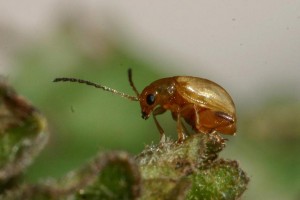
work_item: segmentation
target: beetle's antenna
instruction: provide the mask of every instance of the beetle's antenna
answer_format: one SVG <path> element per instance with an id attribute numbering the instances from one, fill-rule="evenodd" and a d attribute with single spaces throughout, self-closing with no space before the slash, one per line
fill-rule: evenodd
<path id="1" fill-rule="evenodd" d="M 82 83 L 90 86 L 94 86 L 94 87 L 102 89 L 106 91 L 111 92 L 120 96 L 124 98 L 130 99 L 130 100 L 134 101 L 138 101 L 138 97 L 132 96 L 108 87 L 85 80 L 74 78 L 68 78 L 62 77 L 64 78 L 56 78 L 52 81 L 55 82 L 73 82 Z"/>
<path id="2" fill-rule="evenodd" d="M 130 85 L 136 94 L 138 99 L 139 96 L 139 93 L 134 84 L 132 78 L 132 71 L 130 67 L 128 70 L 128 76 Z"/>

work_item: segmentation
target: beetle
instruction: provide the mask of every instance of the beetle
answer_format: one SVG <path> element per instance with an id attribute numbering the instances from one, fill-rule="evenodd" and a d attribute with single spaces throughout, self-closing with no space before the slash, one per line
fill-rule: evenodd
<path id="1" fill-rule="evenodd" d="M 142 118 L 146 120 L 152 114 L 157 128 L 160 134 L 160 142 L 165 142 L 165 134 L 163 129 L 157 119 L 157 115 L 164 114 L 168 109 L 171 113 L 173 118 L 177 123 L 178 140 L 176 141 L 179 143 L 183 142 L 187 136 L 187 132 L 182 120 L 183 119 L 197 133 L 209 134 L 211 133 L 218 132 L 229 135 L 234 135 L 236 131 L 236 114 L 234 102 L 225 89 L 216 83 L 207 79 L 190 76 L 177 76 L 159 79 L 153 82 L 142 90 L 140 94 L 134 84 L 132 78 L 132 70 L 128 69 L 128 75 L 129 83 L 136 95 L 137 96 L 132 96 L 108 87 L 85 80 L 73 78 L 58 78 L 54 79 L 54 82 L 75 82 L 82 83 L 102 89 L 133 101 L 139 101 L 141 108 Z"/>

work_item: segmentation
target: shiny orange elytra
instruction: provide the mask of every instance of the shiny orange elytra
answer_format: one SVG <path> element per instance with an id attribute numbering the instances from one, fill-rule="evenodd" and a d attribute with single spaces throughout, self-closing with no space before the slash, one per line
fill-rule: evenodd
<path id="1" fill-rule="evenodd" d="M 223 134 L 233 135 L 236 131 L 236 115 L 234 103 L 229 94 L 219 85 L 209 80 L 201 78 L 189 76 L 177 76 L 156 80 L 146 87 L 144 89 L 140 95 L 133 83 L 131 69 L 128 69 L 128 75 L 129 81 L 132 88 L 136 94 L 136 96 L 132 96 L 107 87 L 84 80 L 72 78 L 56 78 L 53 82 L 65 81 L 82 83 L 96 87 L 113 93 L 134 101 L 139 101 L 141 107 L 143 119 L 148 119 L 152 112 L 155 123 L 161 135 L 161 141 L 162 143 L 165 139 L 164 131 L 157 120 L 156 116 L 164 113 L 165 111 L 170 110 L 173 118 L 177 123 L 178 142 L 182 142 L 186 137 L 186 129 L 182 121 L 183 118 L 187 124 L 189 124 L 196 133 L 201 133 L 208 134 L 214 132 L 219 132 Z"/>

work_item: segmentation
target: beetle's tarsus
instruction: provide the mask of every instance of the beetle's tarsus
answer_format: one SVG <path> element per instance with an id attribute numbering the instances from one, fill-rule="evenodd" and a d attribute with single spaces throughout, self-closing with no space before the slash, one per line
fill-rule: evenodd
<path id="1" fill-rule="evenodd" d="M 179 139 L 175 142 L 178 144 L 184 143 L 182 142 L 186 139 L 184 138 L 177 138 Z"/>
<path id="2" fill-rule="evenodd" d="M 215 141 L 221 144 L 225 145 L 225 142 L 229 140 L 227 138 L 223 138 L 220 134 L 219 135 L 217 131 L 213 131 L 211 134 L 211 136 L 215 138 L 217 140 Z"/>
<path id="3" fill-rule="evenodd" d="M 161 135 L 160 139 L 159 144 L 163 144 L 167 141 L 166 140 L 165 134 L 161 134 Z"/>

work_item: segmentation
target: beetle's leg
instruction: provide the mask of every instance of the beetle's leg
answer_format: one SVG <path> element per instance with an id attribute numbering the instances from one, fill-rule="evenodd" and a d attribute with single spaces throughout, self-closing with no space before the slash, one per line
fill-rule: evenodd
<path id="1" fill-rule="evenodd" d="M 180 122 L 181 120 L 181 125 L 183 129 L 183 133 L 184 132 L 186 136 L 190 136 L 191 134 L 187 129 L 183 122 L 182 121 L 181 119 Z"/>
<path id="2" fill-rule="evenodd" d="M 165 141 L 165 136 L 164 131 L 160 125 L 156 117 L 156 115 L 158 115 L 162 114 L 167 110 L 162 107 L 158 107 L 153 111 L 153 115 L 154 121 L 158 130 L 159 130 L 160 134 L 160 143 L 164 143 Z"/>
<path id="3" fill-rule="evenodd" d="M 188 136 L 186 135 L 190 135 L 186 128 L 181 120 L 181 116 L 184 115 L 182 116 L 186 115 L 183 113 L 188 112 L 188 113 L 192 110 L 196 111 L 195 112 L 196 120 L 196 124 L 199 123 L 200 119 L 198 115 L 198 110 L 196 106 L 192 104 L 188 104 L 183 107 L 177 112 L 177 115 L 173 116 L 177 121 L 177 126 L 178 138 L 178 142 L 180 143 Z"/>
<path id="4" fill-rule="evenodd" d="M 227 113 L 221 112 L 215 112 L 215 114 L 218 118 L 220 121 L 219 126 L 215 127 L 224 134 L 234 135 L 236 131 L 236 122 L 233 116 L 228 115 Z"/>
<path id="5" fill-rule="evenodd" d="M 200 126 L 200 119 L 199 112 L 198 111 L 200 110 L 198 110 L 196 105 L 194 103 L 193 107 L 195 114 L 195 121 L 196 119 L 195 125 L 196 127 Z"/>
<path id="6" fill-rule="evenodd" d="M 177 126 L 178 138 L 177 142 L 180 143 L 182 143 L 187 136 L 186 135 L 184 131 L 185 128 L 183 124 L 182 123 L 181 119 L 180 112 L 178 112 L 177 117 Z"/>
<path id="7" fill-rule="evenodd" d="M 189 104 L 185 106 L 181 109 L 180 110 L 177 114 L 177 126 L 178 138 L 178 142 L 181 143 L 189 134 L 186 128 L 181 120 L 181 114 L 188 110 L 192 108 L 195 110 L 196 110 L 195 106 L 192 105 L 194 104 Z"/>
<path id="8" fill-rule="evenodd" d="M 225 142 L 229 140 L 225 138 L 224 138 L 219 134 L 218 133 L 215 129 L 211 134 L 211 136 L 215 138 L 216 140 L 216 142 L 221 143 L 219 144 L 225 145 Z"/>
<path id="9" fill-rule="evenodd" d="M 179 120 L 181 121 L 181 125 L 184 133 L 187 133 L 185 134 L 189 136 L 190 134 L 186 128 L 186 127 L 182 121 L 183 120 Z M 174 112 L 172 114 L 171 112 L 172 115 L 172 117 L 177 123 L 178 119 L 178 115 L 176 111 L 176 113 Z"/>

